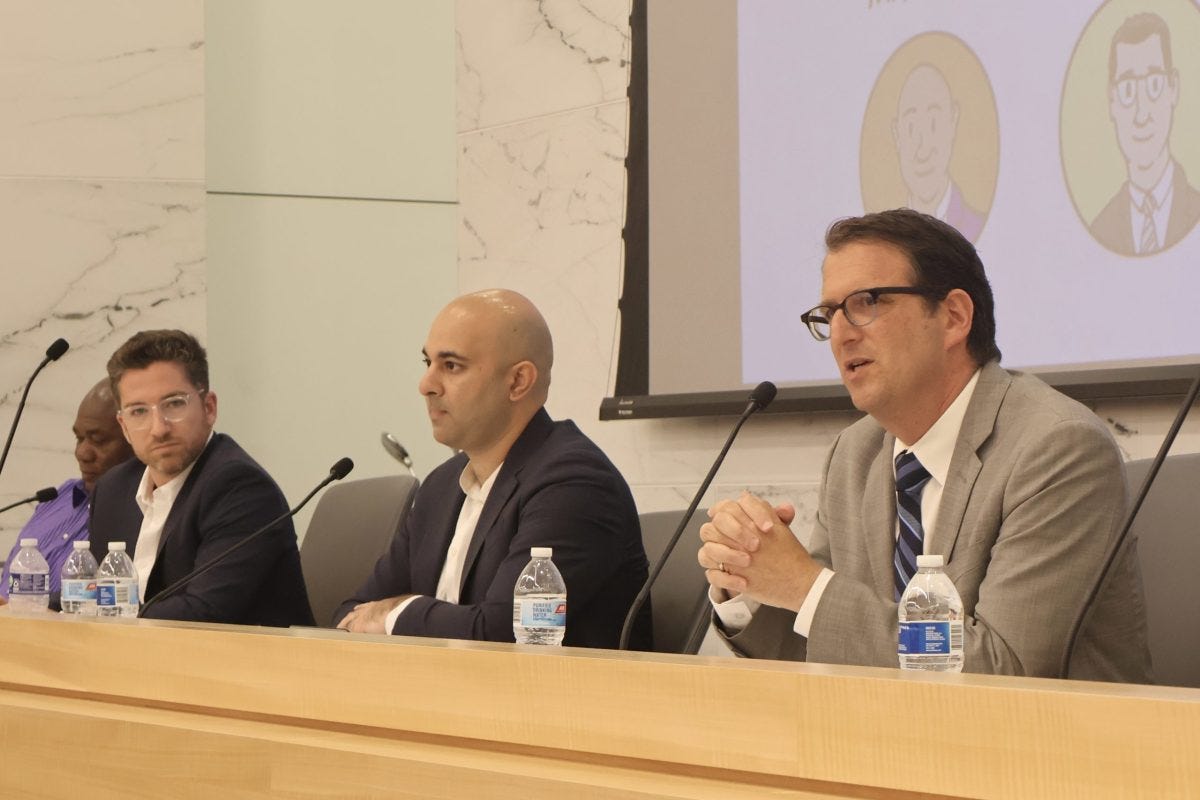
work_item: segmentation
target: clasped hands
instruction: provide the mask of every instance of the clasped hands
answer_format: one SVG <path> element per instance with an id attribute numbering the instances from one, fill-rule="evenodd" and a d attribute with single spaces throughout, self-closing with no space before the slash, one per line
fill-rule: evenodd
<path id="1" fill-rule="evenodd" d="M 711 586 L 734 596 L 742 594 L 767 605 L 798 611 L 822 568 L 795 537 L 789 527 L 795 516 L 795 509 L 790 503 L 775 507 L 745 491 L 737 500 L 722 500 L 708 510 L 709 521 L 700 528 L 701 545 L 697 557 Z"/>

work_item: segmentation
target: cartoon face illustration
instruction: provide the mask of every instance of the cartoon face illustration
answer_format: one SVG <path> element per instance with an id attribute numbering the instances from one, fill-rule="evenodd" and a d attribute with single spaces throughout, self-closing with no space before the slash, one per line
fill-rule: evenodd
<path id="1" fill-rule="evenodd" d="M 935 209 L 950 183 L 949 168 L 958 121 L 958 107 L 952 97 L 948 84 L 939 69 L 923 63 L 914 68 L 907 78 L 900 92 L 896 115 L 892 123 L 892 135 L 897 150 L 902 176 L 910 194 L 909 205 L 915 209 L 928 212 Z"/>
<path id="2" fill-rule="evenodd" d="M 1119 34 L 1113 43 L 1110 61 L 1109 110 L 1119 146 L 1129 165 L 1130 180 L 1139 188 L 1149 190 L 1161 175 L 1170 157 L 1169 142 L 1174 110 L 1179 98 L 1179 74 L 1170 64 L 1169 45 L 1165 32 L 1154 32 L 1137 41 L 1122 41 Z"/>

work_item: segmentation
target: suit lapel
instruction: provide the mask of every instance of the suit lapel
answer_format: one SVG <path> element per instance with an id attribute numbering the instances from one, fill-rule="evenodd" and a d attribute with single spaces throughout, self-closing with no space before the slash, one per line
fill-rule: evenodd
<path id="1" fill-rule="evenodd" d="M 881 596 L 891 599 L 893 595 L 893 559 L 895 547 L 896 509 L 896 494 L 892 456 L 895 440 L 892 435 L 884 433 L 882 443 L 872 463 L 868 465 L 867 479 L 862 501 L 862 513 L 867 550 L 872 572 L 875 576 L 875 586 L 882 592 Z M 889 498 L 884 502 L 879 502 L 876 498 Z"/>
<path id="2" fill-rule="evenodd" d="M 156 575 L 161 575 L 166 545 L 181 527 L 181 521 L 187 514 L 188 501 L 197 483 L 204 465 L 226 437 L 222 434 L 214 434 L 204 450 L 196 460 L 184 483 L 172 504 L 158 541 L 154 565 L 143 592 L 148 593 L 152 581 Z M 197 565 L 193 564 L 189 569 L 194 569 Z"/>
<path id="3" fill-rule="evenodd" d="M 945 555 L 947 564 L 951 559 L 961 532 L 963 519 L 973 489 L 982 467 L 978 451 L 992 434 L 1001 403 L 1012 381 L 1011 376 L 995 362 L 990 362 L 982 368 L 979 379 L 965 414 L 951 461 L 936 520 L 931 552 Z"/>
<path id="4" fill-rule="evenodd" d="M 421 543 L 414 554 L 410 569 L 411 580 L 414 592 L 432 597 L 436 595 L 440 578 L 466 497 L 459 484 L 459 478 L 467 462 L 466 456 L 457 456 L 461 460 L 450 469 L 447 479 L 453 485 L 447 485 L 444 493 L 431 483 L 420 488 L 416 501 L 422 504 L 422 495 L 431 498 L 445 495 L 454 498 L 452 502 L 443 505 L 435 503 L 433 508 L 425 509 L 422 505 L 421 528 L 430 532 L 421 539 Z"/>
<path id="5" fill-rule="evenodd" d="M 514 472 L 509 471 L 506 464 L 501 471 L 487 498 L 472 536 L 463 567 L 459 588 L 461 601 L 465 596 L 465 591 L 468 578 L 483 546 L 485 540 L 497 521 L 501 510 L 509 501 L 516 490 L 518 483 Z"/>
<path id="6" fill-rule="evenodd" d="M 460 600 L 465 601 L 468 581 L 485 541 L 499 518 L 501 512 L 513 497 L 519 485 L 520 473 L 527 461 L 537 450 L 553 430 L 553 423 L 544 408 L 538 411 L 509 450 L 494 484 L 486 500 L 470 542 L 463 568 L 460 584 Z"/>

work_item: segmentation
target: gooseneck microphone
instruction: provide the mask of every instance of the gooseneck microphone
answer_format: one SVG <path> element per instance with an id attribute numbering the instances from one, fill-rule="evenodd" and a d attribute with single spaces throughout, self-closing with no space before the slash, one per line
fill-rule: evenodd
<path id="1" fill-rule="evenodd" d="M 58 490 L 54 487 L 47 487 L 37 491 L 35 495 L 13 503 L 7 506 L 0 508 L 0 513 L 7 511 L 24 504 L 35 502 L 41 503 L 52 501 L 58 497 Z"/>
<path id="2" fill-rule="evenodd" d="M 353 468 L 353 461 L 347 457 L 343 457 L 332 466 L 327 476 L 296 506 L 242 539 L 204 564 L 173 583 L 157 594 L 142 605 L 138 617 L 144 617 L 146 611 L 157 603 L 176 593 L 180 589 L 221 562 L 232 553 L 296 514 L 322 489 L 331 482 L 344 478 Z"/>
<path id="3" fill-rule="evenodd" d="M 651 570 L 645 583 L 631 606 L 624 622 L 618 649 L 627 650 L 634 619 L 650 594 L 650 590 L 666 563 L 688 523 L 694 514 L 700 501 L 716 474 L 739 431 L 746 421 L 755 413 L 767 407 L 776 397 L 777 387 L 769 381 L 762 381 L 750 394 L 747 405 L 731 432 L 694 497 L 662 554 Z"/>
<path id="4" fill-rule="evenodd" d="M 44 358 L 33 373 L 25 387 L 14 417 L 3 451 L 0 455 L 0 473 L 2 473 L 18 423 L 20 419 L 32 384 L 34 380 L 45 366 L 52 361 L 58 360 L 69 348 L 69 344 L 63 337 L 54 341 L 46 351 Z"/>
<path id="5" fill-rule="evenodd" d="M 1082 625 L 1113 565 L 1123 549 L 1134 521 L 1164 461 L 1200 391 L 1200 374 L 1198 374 L 1191 386 L 1147 473 L 1123 524 L 1108 551 L 1103 565 L 1086 598 L 1074 618 L 1063 653 L 1059 673 L 1062 678 L 1069 678 L 1069 665 Z"/>
<path id="6" fill-rule="evenodd" d="M 395 436 L 387 432 L 381 433 L 381 444 L 388 453 L 390 455 L 402 464 L 414 478 L 418 477 L 413 468 L 413 460 L 406 449 Z"/>

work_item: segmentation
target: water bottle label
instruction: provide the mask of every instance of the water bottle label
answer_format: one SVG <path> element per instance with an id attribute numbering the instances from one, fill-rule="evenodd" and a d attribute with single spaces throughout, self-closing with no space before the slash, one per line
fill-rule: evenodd
<path id="1" fill-rule="evenodd" d="M 45 573 L 10 573 L 9 594 L 45 594 L 49 592 L 49 576 Z"/>
<path id="2" fill-rule="evenodd" d="M 136 583 L 105 583 L 97 586 L 97 601 L 100 606 L 107 607 L 136 604 L 138 600 Z"/>
<path id="3" fill-rule="evenodd" d="M 566 627 L 566 600 L 553 598 L 525 598 L 517 601 L 520 609 L 520 626 L 531 628 L 544 627 Z"/>
<path id="4" fill-rule="evenodd" d="M 62 581 L 61 598 L 63 603 L 75 602 L 90 603 L 97 601 L 97 585 L 95 579 L 67 579 Z"/>
<path id="5" fill-rule="evenodd" d="M 899 635 L 898 652 L 903 655 L 950 655 L 952 651 L 962 649 L 963 626 L 961 621 L 911 621 L 899 623 Z"/>

